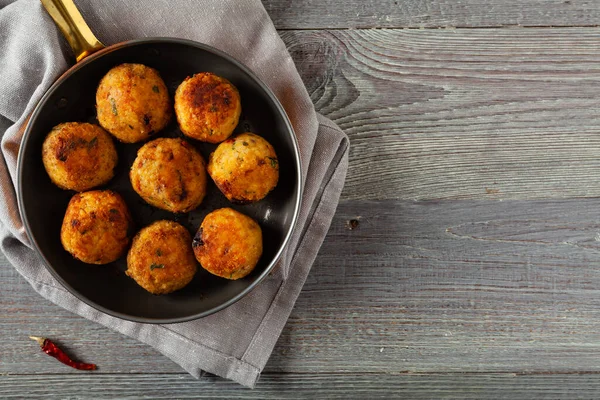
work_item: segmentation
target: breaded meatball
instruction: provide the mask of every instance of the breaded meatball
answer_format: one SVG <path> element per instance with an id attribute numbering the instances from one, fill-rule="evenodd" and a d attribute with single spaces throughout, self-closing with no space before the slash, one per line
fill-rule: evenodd
<path id="1" fill-rule="evenodd" d="M 139 142 L 148 138 L 153 134 L 163 129 L 168 123 L 172 115 L 171 106 L 166 85 L 156 70 L 141 64 L 122 64 L 111 69 L 101 80 L 96 93 L 97 119 L 103 127 L 121 141 L 127 143 Z"/>
<path id="2" fill-rule="evenodd" d="M 126 274 L 135 280 L 139 285 L 152 294 L 166 294 L 181 289 L 191 281 L 198 269 L 190 246 L 191 236 L 187 229 L 177 223 L 165 220 L 155 222 L 141 230 L 134 238 L 127 257 L 127 269 Z"/>
<path id="3" fill-rule="evenodd" d="M 95 264 L 106 264 L 114 261 L 124 254 L 130 241 L 129 233 L 132 226 L 132 220 L 126 204 L 119 194 L 109 190 L 102 191 L 90 191 L 76 194 L 71 198 L 66 211 L 61 230 L 61 241 L 64 248 L 76 258 L 86 263 Z"/>
<path id="4" fill-rule="evenodd" d="M 114 176 L 114 169 L 117 163 L 117 153 L 111 136 L 99 126 L 87 123 L 73 122 L 59 124 L 53 128 L 44 141 L 42 148 L 42 158 L 44 166 L 51 180 L 60 188 L 78 191 L 84 191 L 106 183 Z"/>
<path id="5" fill-rule="evenodd" d="M 176 90 L 175 97 L 175 112 L 181 130 L 185 135 L 204 142 L 217 143 L 221 142 L 230 136 L 238 123 L 241 112 L 241 103 L 239 93 L 235 86 L 227 80 L 212 73 L 204 72 L 185 79 Z"/>
<path id="6" fill-rule="evenodd" d="M 201 203 L 205 195 L 207 179 L 205 169 L 205 161 L 199 152 L 190 144 L 183 139 L 169 138 L 160 138 L 147 143 L 138 150 L 137 156 L 130 170 L 130 178 L 133 188 L 145 201 L 154 206 L 171 212 L 182 213 L 191 211 Z"/>
<path id="7" fill-rule="evenodd" d="M 235 203 L 244 204 L 258 201 L 264 198 L 277 184 L 279 176 L 279 165 L 276 153 L 270 143 L 261 137 L 252 133 L 243 133 L 220 144 L 214 152 L 210 155 L 207 170 L 216 185 L 229 200 Z"/>
<path id="8" fill-rule="evenodd" d="M 196 258 L 204 269 L 213 274 L 228 279 L 235 280 L 245 277 L 254 269 L 262 254 L 262 232 L 260 226 L 251 218 L 230 208 L 222 208 L 209 213 L 204 219 L 193 240 L 192 245 Z"/>

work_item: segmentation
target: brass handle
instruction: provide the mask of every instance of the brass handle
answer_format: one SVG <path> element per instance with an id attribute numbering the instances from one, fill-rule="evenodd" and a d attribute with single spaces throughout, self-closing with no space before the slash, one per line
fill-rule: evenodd
<path id="1" fill-rule="evenodd" d="M 67 40 L 75 55 L 76 61 L 78 62 L 87 56 L 105 47 L 94 35 L 86 23 L 72 0 L 41 0 L 42 4 L 61 31 L 64 36 Z"/>

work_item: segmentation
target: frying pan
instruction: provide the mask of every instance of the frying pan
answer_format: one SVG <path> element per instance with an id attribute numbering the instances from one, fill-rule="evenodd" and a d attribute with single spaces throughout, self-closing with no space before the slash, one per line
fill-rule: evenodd
<path id="1" fill-rule="evenodd" d="M 246 67 L 228 55 L 207 45 L 187 40 L 168 38 L 154 38 L 128 41 L 105 47 L 96 39 L 71 0 L 41 0 L 44 5 L 67 39 L 78 61 L 56 81 L 44 95 L 32 113 L 22 140 L 18 161 L 18 202 L 23 222 L 32 244 L 51 274 L 69 291 L 88 305 L 113 316 L 144 323 L 176 323 L 203 317 L 229 306 L 247 294 L 269 275 L 275 266 L 293 231 L 298 215 L 302 189 L 300 157 L 294 132 L 283 108 L 269 88 Z M 231 207 L 255 219 L 263 230 L 263 254 L 255 270 L 243 279 L 232 281 L 211 275 L 200 267 L 193 281 L 183 289 L 168 295 L 157 296 L 148 293 L 125 275 L 126 261 L 124 257 L 111 264 L 99 266 L 85 264 L 77 260 L 64 250 L 60 241 L 60 229 L 67 205 L 74 192 L 62 190 L 51 183 L 42 163 L 41 151 L 44 138 L 54 126 L 62 122 L 79 121 L 96 123 L 95 94 L 99 81 L 108 70 L 122 63 L 139 63 L 158 69 L 172 96 L 184 78 L 198 72 L 207 71 L 225 77 L 239 89 L 242 105 L 242 115 L 234 134 L 250 130 L 264 137 L 275 147 L 280 163 L 279 185 L 263 201 L 248 205 L 232 205 L 209 179 L 205 201 L 195 210 L 186 214 L 175 214 L 157 209 L 145 203 L 133 190 L 127 173 L 142 143 L 130 144 L 116 143 L 119 160 L 114 179 L 100 189 L 111 189 L 122 195 L 129 207 L 137 230 L 159 219 L 167 219 L 179 222 L 194 234 L 207 213 L 222 207 Z M 188 139 L 206 159 L 217 146 Z M 156 136 L 182 137 L 174 117 L 169 126 Z"/>

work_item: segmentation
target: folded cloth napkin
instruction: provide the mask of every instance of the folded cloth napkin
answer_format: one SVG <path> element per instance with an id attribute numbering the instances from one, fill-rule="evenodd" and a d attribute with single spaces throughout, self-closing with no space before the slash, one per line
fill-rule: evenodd
<path id="1" fill-rule="evenodd" d="M 3 163 L 0 163 L 0 247 L 11 263 L 41 295 L 70 311 L 151 345 L 196 377 L 207 371 L 238 382 L 243 385 L 253 387 L 266 363 L 290 313 L 328 229 L 337 205 L 347 169 L 348 139 L 336 125 L 316 113 L 288 52 L 259 0 L 135 0 L 75 1 L 84 18 L 101 41 L 107 44 L 143 37 L 167 36 L 190 39 L 211 45 L 228 53 L 249 67 L 272 89 L 283 105 L 292 123 L 299 142 L 303 168 L 304 191 L 298 225 L 277 269 L 246 297 L 226 309 L 202 319 L 178 324 L 158 325 L 135 323 L 112 317 L 87 306 L 65 290 L 47 271 L 31 248 L 20 218 L 15 197 L 17 154 L 28 117 L 43 94 L 61 73 L 71 65 L 73 56 L 64 39 L 38 0 L 0 1 L 0 128 Z"/>

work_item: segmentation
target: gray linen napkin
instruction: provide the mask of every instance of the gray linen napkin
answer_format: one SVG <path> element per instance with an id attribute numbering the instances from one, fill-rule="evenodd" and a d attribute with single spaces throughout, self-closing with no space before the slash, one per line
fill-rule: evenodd
<path id="1" fill-rule="evenodd" d="M 69 67 L 73 58 L 71 51 L 38 0 L 0 1 L 0 128 L 3 163 L 0 163 L 0 247 L 12 264 L 41 295 L 70 311 L 151 345 L 196 377 L 207 371 L 253 388 L 284 326 L 326 234 L 337 205 L 347 169 L 348 139 L 337 126 L 325 118 L 317 115 L 292 60 L 259 0 L 196 0 L 165 1 L 75 0 L 80 12 L 101 41 L 106 44 L 142 37 L 166 36 L 192 39 L 221 49 L 247 65 L 272 89 L 284 106 L 293 124 L 300 146 L 305 186 L 298 226 L 275 272 L 242 300 L 222 311 L 200 320 L 177 324 L 157 325 L 134 323 L 109 316 L 86 305 L 64 290 L 47 271 L 31 248 L 18 212 L 15 194 L 17 154 L 27 118 L 42 95 L 57 77 Z"/>

